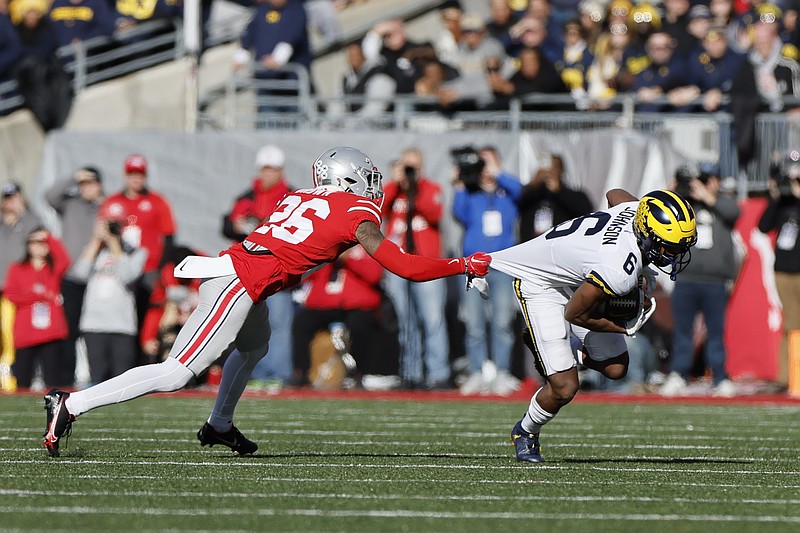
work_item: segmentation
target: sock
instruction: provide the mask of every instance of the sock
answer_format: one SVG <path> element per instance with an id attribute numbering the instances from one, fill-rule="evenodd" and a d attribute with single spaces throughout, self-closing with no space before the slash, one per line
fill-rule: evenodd
<path id="1" fill-rule="evenodd" d="M 540 388 L 534 395 L 530 402 L 528 410 L 522 420 L 521 425 L 522 429 L 533 434 L 539 434 L 542 426 L 554 418 L 555 414 L 546 411 L 537 403 L 536 398 L 542 389 Z"/>
<path id="2" fill-rule="evenodd" d="M 145 365 L 133 368 L 120 375 L 100 383 L 87 389 L 73 393 L 66 399 L 65 404 L 69 413 L 76 417 L 92 409 L 103 406 L 126 401 L 154 392 L 170 392 L 178 390 L 185 386 L 194 375 L 190 370 L 175 359 L 169 358 L 162 363 Z"/>
<path id="3" fill-rule="evenodd" d="M 237 349 L 232 352 L 224 364 L 221 382 L 214 407 L 208 419 L 208 423 L 217 431 L 223 433 L 229 431 L 233 425 L 233 417 L 236 406 L 244 391 L 253 369 L 267 351 L 267 347 L 257 350 L 241 352 Z"/>

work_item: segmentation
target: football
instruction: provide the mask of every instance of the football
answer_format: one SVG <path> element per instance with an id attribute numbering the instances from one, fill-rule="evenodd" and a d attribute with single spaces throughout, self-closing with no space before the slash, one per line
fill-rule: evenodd
<path id="1" fill-rule="evenodd" d="M 617 297 L 611 297 L 601 302 L 596 311 L 596 315 L 603 317 L 618 323 L 623 323 L 637 316 L 642 303 L 641 298 L 641 290 L 637 287 L 628 293 Z"/>

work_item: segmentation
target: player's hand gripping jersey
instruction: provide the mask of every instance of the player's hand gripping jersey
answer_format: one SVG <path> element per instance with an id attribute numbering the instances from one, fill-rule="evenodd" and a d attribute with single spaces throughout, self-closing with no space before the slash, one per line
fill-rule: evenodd
<path id="1" fill-rule="evenodd" d="M 333 260 L 346 250 L 357 244 L 356 229 L 362 222 L 369 221 L 381 226 L 380 206 L 368 198 L 345 192 L 333 187 L 322 186 L 312 189 L 301 189 L 286 195 L 266 222 L 255 230 L 241 243 L 234 244 L 222 253 L 230 255 L 236 272 L 253 300 L 257 301 L 276 291 L 298 283 L 302 275 L 314 267 Z"/>
<path id="2" fill-rule="evenodd" d="M 638 202 L 626 202 L 606 210 L 597 211 L 560 224 L 535 239 L 504 250 L 492 253 L 492 268 L 543 288 L 575 289 L 587 280 L 601 288 L 609 295 L 618 296 L 625 294 L 637 286 L 639 275 L 643 266 L 641 254 L 633 229 L 633 223 L 637 210 Z"/>

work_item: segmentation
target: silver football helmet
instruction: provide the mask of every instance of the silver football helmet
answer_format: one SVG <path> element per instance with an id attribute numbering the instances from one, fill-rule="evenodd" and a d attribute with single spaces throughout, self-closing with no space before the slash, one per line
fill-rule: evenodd
<path id="1" fill-rule="evenodd" d="M 315 160 L 312 170 L 314 186 L 331 185 L 336 185 L 351 193 L 375 200 L 381 199 L 384 195 L 381 182 L 382 176 L 368 156 L 359 150 L 351 147 L 335 147 L 324 152 Z"/>

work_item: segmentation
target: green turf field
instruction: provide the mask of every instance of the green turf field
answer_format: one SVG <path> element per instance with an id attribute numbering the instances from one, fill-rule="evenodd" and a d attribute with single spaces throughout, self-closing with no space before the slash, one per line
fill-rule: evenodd
<path id="1" fill-rule="evenodd" d="M 661 532 L 719 531 L 800 532 L 800 407 L 691 405 L 572 404 L 547 428 L 542 440 L 545 465 L 517 464 L 507 435 L 526 407 L 526 403 L 452 402 L 412 402 L 369 400 L 246 399 L 240 405 L 236 424 L 262 447 L 254 457 L 238 458 L 224 448 L 201 448 L 194 437 L 209 411 L 212 399 L 152 397 L 93 411 L 75 422 L 72 436 L 59 459 L 48 458 L 41 442 L 45 414 L 40 397 L 0 397 L 0 529 L 63 531 L 87 530 L 260 531 L 364 531 Z"/>

